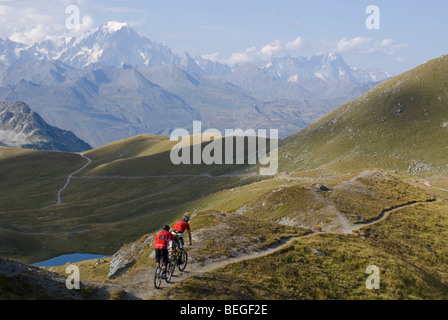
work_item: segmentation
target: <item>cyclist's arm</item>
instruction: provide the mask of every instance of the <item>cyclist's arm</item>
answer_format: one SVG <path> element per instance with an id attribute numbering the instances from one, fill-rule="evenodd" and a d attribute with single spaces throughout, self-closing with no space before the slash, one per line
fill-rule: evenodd
<path id="1" fill-rule="evenodd" d="M 192 245 L 192 241 L 191 232 L 190 230 L 187 230 L 188 232 L 190 244 L 190 247 Z"/>

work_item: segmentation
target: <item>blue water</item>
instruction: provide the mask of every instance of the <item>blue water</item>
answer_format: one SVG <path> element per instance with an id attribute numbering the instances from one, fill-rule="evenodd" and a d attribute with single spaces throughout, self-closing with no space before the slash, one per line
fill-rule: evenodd
<path id="1" fill-rule="evenodd" d="M 44 261 L 33 264 L 33 266 L 42 267 L 52 267 L 65 265 L 67 263 L 74 263 L 82 261 L 87 260 L 97 259 L 106 257 L 110 257 L 112 256 L 93 254 L 76 253 L 72 254 L 67 254 L 63 255 Z"/>

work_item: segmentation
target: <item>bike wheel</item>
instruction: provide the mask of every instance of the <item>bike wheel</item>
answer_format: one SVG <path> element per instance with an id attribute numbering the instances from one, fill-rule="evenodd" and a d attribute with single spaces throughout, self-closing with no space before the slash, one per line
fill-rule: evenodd
<path id="1" fill-rule="evenodd" d="M 162 279 L 162 271 L 163 273 L 162 267 L 158 266 L 155 271 L 154 278 L 154 285 L 156 289 L 159 289 L 161 285 Z"/>
<path id="2" fill-rule="evenodd" d="M 174 262 L 172 262 L 170 261 L 167 266 L 167 277 L 166 281 L 168 284 L 171 280 L 173 273 L 174 275 L 175 266 Z"/>
<path id="3" fill-rule="evenodd" d="M 182 263 L 178 266 L 180 271 L 184 271 L 187 265 L 188 261 L 188 255 L 186 251 L 184 250 L 182 250 Z"/>

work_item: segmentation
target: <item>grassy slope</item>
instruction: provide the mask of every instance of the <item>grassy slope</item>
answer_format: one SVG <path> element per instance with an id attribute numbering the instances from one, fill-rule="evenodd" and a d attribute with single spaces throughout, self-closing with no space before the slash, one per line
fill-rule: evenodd
<path id="1" fill-rule="evenodd" d="M 376 167 L 400 173 L 427 176 L 448 173 L 446 162 L 448 151 L 446 143 L 448 114 L 448 55 L 423 64 L 415 69 L 398 76 L 380 85 L 361 97 L 339 108 L 300 132 L 284 140 L 280 147 L 280 170 L 289 172 L 321 168 L 343 172 L 354 172 Z"/>
<path id="2" fill-rule="evenodd" d="M 34 262 L 65 253 L 80 252 L 111 254 L 118 250 L 123 243 L 136 240 L 144 234 L 157 230 L 160 226 L 193 209 L 192 205 L 208 195 L 254 181 L 252 178 L 242 179 L 235 177 L 209 177 L 201 174 L 215 174 L 229 173 L 246 168 L 246 165 L 232 166 L 181 165 L 175 166 L 171 164 L 169 152 L 176 143 L 164 137 L 145 135 L 123 140 L 85 153 L 93 160 L 90 166 L 75 176 L 67 189 L 63 193 L 63 205 L 40 209 L 56 202 L 56 191 L 63 186 L 69 172 L 73 171 L 85 164 L 85 159 L 73 154 L 45 153 L 32 152 L 18 162 L 19 156 L 7 159 L 10 170 L 27 171 L 20 180 L 13 174 L 8 175 L 5 183 L 14 183 L 21 188 L 20 197 L 29 196 L 31 187 L 42 192 L 48 190 L 48 199 L 39 196 L 37 201 L 31 197 L 27 203 L 18 200 L 16 205 L 9 200 L 15 198 L 9 194 L 3 198 L 8 201 L 9 206 L 2 215 L 3 222 L 0 234 L 1 241 L 0 250 L 2 256 L 28 262 Z M 65 157 L 75 161 L 66 161 Z M 180 175 L 170 177 L 165 175 Z M 62 169 L 66 170 L 62 175 Z"/>
<path id="3" fill-rule="evenodd" d="M 448 299 L 448 271 L 446 260 L 448 252 L 446 232 L 448 225 L 448 204 L 444 199 L 436 202 L 421 204 L 396 211 L 385 220 L 369 227 L 363 228 L 359 236 L 339 234 L 319 234 L 299 239 L 288 247 L 269 256 L 233 264 L 220 268 L 199 277 L 191 277 L 184 282 L 171 288 L 165 295 L 172 299 Z M 379 266 L 381 283 L 379 290 L 366 290 L 365 282 L 367 278 L 366 268 L 371 265 Z"/>
<path id="4" fill-rule="evenodd" d="M 56 203 L 56 196 L 57 192 L 65 182 L 69 173 L 75 170 L 74 168 L 80 167 L 86 162 L 78 155 L 69 153 L 55 152 L 35 151 L 19 149 L 0 148 L 0 212 L 37 209 Z"/>
<path id="5" fill-rule="evenodd" d="M 273 185 L 270 190 L 252 200 L 248 199 L 237 211 L 248 217 L 266 221 L 273 221 L 289 225 L 302 226 L 320 231 L 339 230 L 340 226 L 338 212 L 354 223 L 364 222 L 378 218 L 385 210 L 416 201 L 426 201 L 435 198 L 422 190 L 411 185 L 391 175 L 376 171 L 366 171 L 359 174 L 326 182 L 326 186 L 331 188 L 330 192 L 321 191 L 317 184 L 303 183 L 291 183 L 275 189 Z"/>

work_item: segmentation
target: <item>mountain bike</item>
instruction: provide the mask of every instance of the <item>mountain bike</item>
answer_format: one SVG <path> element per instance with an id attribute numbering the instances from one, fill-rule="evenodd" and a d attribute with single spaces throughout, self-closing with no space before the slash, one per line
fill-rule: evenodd
<path id="1" fill-rule="evenodd" d="M 154 279 L 154 285 L 156 289 L 159 289 L 161 287 L 162 277 L 163 270 L 161 266 L 157 266 L 155 270 Z"/>
<path id="2" fill-rule="evenodd" d="M 163 269 L 161 263 L 160 265 L 156 267 L 154 277 L 154 285 L 156 289 L 160 289 L 163 278 L 162 279 Z M 165 280 L 168 284 L 170 282 L 172 275 L 172 265 L 171 260 L 169 260 L 166 267 L 166 276 Z"/>
<path id="3" fill-rule="evenodd" d="M 174 273 L 176 267 L 178 267 L 179 271 L 183 272 L 185 269 L 187 265 L 188 261 L 188 254 L 183 248 L 181 249 L 173 248 L 173 252 L 170 256 L 168 265 L 167 269 L 167 273 L 169 272 L 169 276 L 167 275 L 170 281 L 172 279 L 171 278 Z M 179 250 L 181 250 L 181 258 L 179 262 L 179 259 Z"/>

